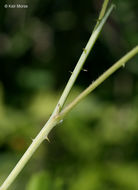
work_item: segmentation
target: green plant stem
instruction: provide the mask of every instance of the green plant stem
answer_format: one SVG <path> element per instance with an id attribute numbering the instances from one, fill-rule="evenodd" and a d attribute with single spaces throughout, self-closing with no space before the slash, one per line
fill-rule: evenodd
<path id="1" fill-rule="evenodd" d="M 62 112 L 58 114 L 53 117 L 53 119 L 46 124 L 34 140 L 28 149 L 20 160 L 10 174 L 1 187 L 0 190 L 6 190 L 14 180 L 16 177 L 18 175 L 30 158 L 35 151 L 48 135 L 51 130 L 52 130 L 54 126 L 58 124 L 60 120 L 64 118 L 66 115 L 68 113 L 81 101 L 98 86 L 112 74 L 118 69 L 122 66 L 124 66 L 126 62 L 130 60 L 131 58 L 137 54 L 138 54 L 138 46 L 137 46 L 129 52 L 123 57 L 118 61 L 110 68 L 105 72 L 94 82 L 85 90 L 71 103 L 61 111 Z"/>
<path id="2" fill-rule="evenodd" d="M 52 128 L 60 122 L 60 117 L 56 117 L 59 113 L 65 102 L 74 83 L 86 59 L 98 37 L 101 31 L 103 26 L 114 7 L 114 5 L 111 5 L 111 6 L 105 15 L 96 29 L 92 34 L 81 56 L 72 74 L 60 99 L 52 115 L 48 121 L 36 137 L 31 144 L 27 150 L 14 168 L 9 175 L 0 188 L 0 190 L 6 190 L 13 182 L 18 175 L 29 160 L 33 154 L 42 142 L 46 139 L 48 139 L 48 135 Z"/>
<path id="3" fill-rule="evenodd" d="M 88 56 L 96 41 L 105 23 L 111 12 L 115 6 L 116 5 L 111 5 L 111 6 L 107 12 L 105 15 L 105 13 L 107 5 L 109 0 L 105 0 L 103 4 L 102 9 L 100 15 L 100 21 L 101 21 L 100 23 L 98 18 L 98 27 L 96 23 L 96 27 L 97 26 L 92 33 L 92 34 L 89 40 L 80 57 L 68 82 L 62 94 L 52 115 L 53 116 L 59 109 L 61 110 L 69 94 L 71 89 L 75 82 L 84 64 Z"/>
<path id="4" fill-rule="evenodd" d="M 47 123 L 42 129 L 36 137 L 32 142 L 28 149 L 27 150 L 17 164 L 5 181 L 0 188 L 0 190 L 5 190 L 10 186 L 17 176 L 21 171 L 33 154 L 39 146 L 46 138 L 49 133 L 54 126 L 57 125 L 58 121 L 59 120 L 54 118 L 50 121 L 52 122 Z"/>
<path id="5" fill-rule="evenodd" d="M 122 66 L 125 66 L 125 63 L 131 59 L 131 58 L 137 54 L 138 54 L 138 46 L 137 46 L 129 52 L 123 57 L 118 61 L 111 67 L 99 77 L 96 81 L 92 82 L 92 84 L 87 88 L 73 101 L 60 112 L 59 117 L 64 118 L 62 117 L 66 117 L 64 116 L 69 112 L 81 101 L 98 86 L 111 75 L 118 69 Z"/>
<path id="6" fill-rule="evenodd" d="M 94 29 L 95 30 L 99 24 L 101 20 L 104 16 L 109 2 L 109 0 L 104 0 L 104 2 L 102 6 L 102 8 L 99 15 L 96 25 Z"/>
<path id="7" fill-rule="evenodd" d="M 105 14 L 109 1 L 110 0 L 104 0 L 104 3 L 103 3 L 101 11 L 100 10 L 99 20 L 101 20 Z"/>

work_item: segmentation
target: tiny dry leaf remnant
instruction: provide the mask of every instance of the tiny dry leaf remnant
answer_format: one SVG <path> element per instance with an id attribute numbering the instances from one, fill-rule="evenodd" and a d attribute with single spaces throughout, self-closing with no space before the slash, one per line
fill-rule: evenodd
<path id="1" fill-rule="evenodd" d="M 105 72 L 78 96 L 69 104 L 63 108 L 64 105 L 73 86 L 79 74 L 82 69 L 85 62 L 97 39 L 103 27 L 115 6 L 111 5 L 107 10 L 107 6 L 109 2 L 109 0 L 105 0 L 102 7 L 100 14 L 95 27 L 85 48 L 84 48 L 79 60 L 73 72 L 72 73 L 70 78 L 52 114 L 49 119 L 41 130 L 31 144 L 27 150 L 23 155 L 17 164 L 6 179 L 2 185 L 1 184 L 0 190 L 4 190 L 8 189 L 18 175 L 22 170 L 31 157 L 34 153 L 39 147 L 43 141 L 47 139 L 49 142 L 48 135 L 53 128 L 58 124 L 62 122 L 67 113 L 68 113 L 81 101 L 98 86 L 120 67 L 124 66 L 127 61 L 128 61 L 137 54 L 138 54 L 138 46 L 137 46 L 130 51 L 110 68 Z"/>

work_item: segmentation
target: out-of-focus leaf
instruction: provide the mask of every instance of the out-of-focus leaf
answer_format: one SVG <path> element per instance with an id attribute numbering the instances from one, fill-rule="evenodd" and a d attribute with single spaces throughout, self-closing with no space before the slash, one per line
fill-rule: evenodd
<path id="1" fill-rule="evenodd" d="M 47 172 L 41 171 L 43 172 L 40 172 L 36 174 L 33 175 L 30 180 L 26 188 L 26 190 L 52 190 L 52 180 L 50 176 Z"/>

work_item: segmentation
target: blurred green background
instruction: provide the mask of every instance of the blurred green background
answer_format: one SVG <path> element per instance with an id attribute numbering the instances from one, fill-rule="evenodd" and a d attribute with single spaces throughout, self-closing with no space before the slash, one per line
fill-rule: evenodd
<path id="1" fill-rule="evenodd" d="M 28 0 L 8 1 L 4 0 L 0 2 L 0 185 L 15 165 L 36 135 L 45 123 L 52 112 L 70 75 L 82 51 L 90 36 L 92 30 L 95 24 L 103 1 L 91 0 L 84 1 L 62 0 Z M 50 144 L 46 140 L 40 147 L 16 180 L 9 189 L 13 190 L 17 189 L 24 190 L 67 190 L 137 190 L 138 188 L 138 55 L 123 68 L 118 71 L 100 86 L 71 112 L 60 125 L 55 128 L 50 134 Z M 76 97 L 79 93 L 123 55 L 133 47 L 138 44 L 138 0 L 113 0 L 116 5 L 116 9 L 109 18 L 93 50 L 89 56 L 84 67 L 88 72 L 81 72 L 70 95 L 69 101 Z M 4 3 L 28 3 L 29 9 L 4 9 Z"/>

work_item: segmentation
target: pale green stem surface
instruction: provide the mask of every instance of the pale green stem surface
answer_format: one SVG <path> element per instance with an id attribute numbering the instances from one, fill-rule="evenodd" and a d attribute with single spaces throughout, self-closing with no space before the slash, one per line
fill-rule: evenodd
<path id="1" fill-rule="evenodd" d="M 96 29 L 92 34 L 81 56 L 73 72 L 61 97 L 52 115 L 48 121 L 36 137 L 31 144 L 27 150 L 14 168 L 9 175 L 0 188 L 0 190 L 7 190 L 7 189 L 13 182 L 18 175 L 29 160 L 33 154 L 42 142 L 47 138 L 49 133 L 55 125 L 57 125 L 60 120 L 60 117 L 55 117 L 59 114 L 60 110 L 63 106 L 74 83 L 79 73 L 82 68 L 85 61 L 97 39 L 101 31 L 103 26 L 114 7 L 114 5 L 111 5 L 111 6 L 105 15 Z"/>
<path id="2" fill-rule="evenodd" d="M 32 142 L 28 149 L 27 150 L 19 161 L 10 174 L 0 188 L 0 190 L 5 190 L 10 186 L 17 176 L 21 171 L 28 161 L 39 146 L 46 138 L 49 133 L 54 126 L 57 125 L 58 121 L 54 119 L 52 119 L 51 122 L 47 123 L 42 129 L 36 137 Z"/>
<path id="3" fill-rule="evenodd" d="M 102 8 L 100 12 L 99 19 L 100 21 L 102 19 L 105 14 L 109 1 L 110 0 L 105 0 L 102 6 Z"/>
<path id="4" fill-rule="evenodd" d="M 99 17 L 97 21 L 96 25 L 94 29 L 95 30 L 99 24 L 101 20 L 104 16 L 109 2 L 109 0 L 104 0 L 104 2 L 102 6 L 102 8 L 100 12 Z"/>
<path id="5" fill-rule="evenodd" d="M 138 54 L 138 46 L 137 46 L 129 52 L 123 57 L 118 61 L 111 67 L 99 77 L 96 81 L 92 82 L 92 84 L 87 88 L 73 101 L 61 111 L 59 115 L 60 115 L 61 119 L 62 118 L 69 112 L 83 99 L 90 93 L 105 80 L 118 69 L 122 66 L 124 66 L 126 62 L 130 60 L 131 58 L 137 54 Z"/>
<path id="6" fill-rule="evenodd" d="M 94 30 L 89 40 L 80 57 L 68 82 L 62 94 L 52 115 L 53 116 L 59 109 L 61 110 L 69 94 L 71 89 L 75 82 L 84 64 L 88 56 L 96 41 L 105 23 L 111 12 L 115 6 L 113 5 L 112 4 L 109 10 L 108 10 L 106 14 L 105 13 L 107 5 L 109 0 L 105 0 L 103 4 L 102 9 L 100 15 L 100 21 L 102 22 L 99 22 L 99 18 L 97 24 L 96 23 L 97 28 L 95 29 Z"/>

